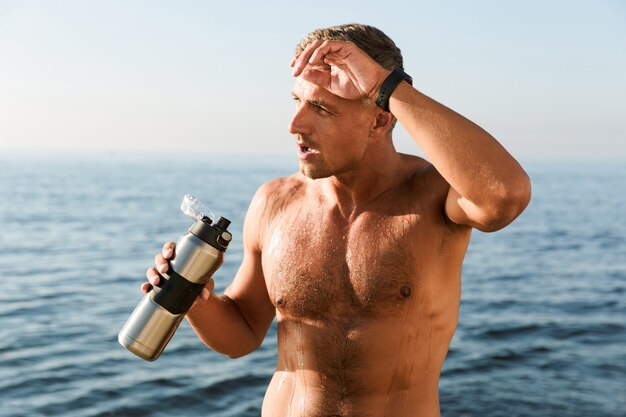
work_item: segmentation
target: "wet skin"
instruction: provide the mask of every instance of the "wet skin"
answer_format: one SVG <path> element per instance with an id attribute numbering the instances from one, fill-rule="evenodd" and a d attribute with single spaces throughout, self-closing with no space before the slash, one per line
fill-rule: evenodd
<path id="1" fill-rule="evenodd" d="M 253 199 L 244 224 L 244 258 L 235 278 L 223 294 L 211 294 L 212 280 L 187 315 L 189 322 L 205 345 L 232 358 L 248 354 L 260 346 L 275 316 L 278 323 L 278 366 L 264 398 L 263 417 L 381 417 L 439 417 L 438 386 L 440 371 L 458 321 L 462 263 L 473 227 L 492 232 L 508 225 L 528 205 L 531 183 L 522 168 L 493 137 L 476 125 L 402 82 L 392 93 L 388 113 L 366 102 L 389 73 L 351 43 L 331 41 L 314 42 L 292 61 L 296 79 L 294 87 L 295 113 L 288 127 L 296 142 L 301 172 L 263 184 Z M 391 128 L 396 117 L 432 162 L 397 153 L 391 138 Z M 168 244 L 155 263 L 167 268 L 164 259 L 174 246 Z M 157 268 L 150 268 L 147 275 L 152 285 L 159 281 Z M 333 69 L 329 70 L 306 63 L 322 61 Z"/>
<path id="2" fill-rule="evenodd" d="M 459 306 L 461 264 L 469 239 L 470 229 L 453 225 L 444 218 L 441 208 L 448 188 L 435 170 L 419 158 L 403 156 L 407 175 L 394 186 L 370 202 L 348 220 L 342 216 L 337 206 L 325 194 L 323 185 L 299 174 L 267 184 L 267 199 L 262 216 L 267 225 L 262 240 L 262 262 L 269 296 L 276 309 L 278 324 L 278 366 L 266 395 L 263 410 L 263 416 L 439 416 L 438 385 L 440 370 L 456 326 Z"/>

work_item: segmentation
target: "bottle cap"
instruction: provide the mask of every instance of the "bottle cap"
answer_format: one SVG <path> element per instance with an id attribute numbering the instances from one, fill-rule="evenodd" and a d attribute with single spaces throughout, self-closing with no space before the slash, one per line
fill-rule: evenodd
<path id="1" fill-rule="evenodd" d="M 231 222 L 221 216 L 217 223 L 213 224 L 208 223 L 202 220 L 196 221 L 190 228 L 188 231 L 206 243 L 223 252 L 226 250 L 232 239 L 232 235 L 226 228 Z"/>

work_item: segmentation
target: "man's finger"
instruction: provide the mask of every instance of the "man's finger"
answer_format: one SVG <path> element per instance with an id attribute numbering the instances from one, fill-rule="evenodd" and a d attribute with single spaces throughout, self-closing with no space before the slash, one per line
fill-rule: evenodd
<path id="1" fill-rule="evenodd" d="M 156 269 L 153 266 L 146 271 L 146 276 L 151 285 L 158 285 L 160 281 L 160 276 Z"/>
<path id="2" fill-rule="evenodd" d="M 296 76 L 300 75 L 300 74 L 309 62 L 311 56 L 315 50 L 323 42 L 319 40 L 315 40 L 308 45 L 296 58 L 293 67 L 293 75 Z"/>
<path id="3" fill-rule="evenodd" d="M 141 286 L 140 288 L 142 293 L 146 294 L 147 293 L 152 289 L 152 285 L 150 283 L 146 282 L 144 282 Z"/>
<path id="4" fill-rule="evenodd" d="M 169 265 L 167 261 L 162 254 L 158 253 L 155 257 L 154 261 L 158 271 L 161 273 L 165 273 L 169 269 Z"/>
<path id="5" fill-rule="evenodd" d="M 320 70 L 320 69 L 312 67 L 308 67 L 300 74 L 300 78 L 306 81 L 319 86 L 326 89 L 329 89 L 331 81 L 331 76 L 329 71 Z"/>
<path id="6" fill-rule="evenodd" d="M 172 260 L 174 256 L 176 243 L 172 242 L 168 242 L 166 243 L 165 243 L 162 250 L 162 254 L 163 258 L 170 260 Z"/>
<path id="7" fill-rule="evenodd" d="M 314 50 L 309 58 L 308 64 L 315 64 L 321 62 L 325 62 L 327 55 L 331 54 L 335 57 L 345 57 L 345 54 L 340 54 L 341 50 L 348 44 L 344 42 L 332 41 L 325 41 Z"/>
<path id="8" fill-rule="evenodd" d="M 210 296 L 211 298 L 211 293 L 207 288 L 203 288 L 201 291 L 200 296 L 201 299 L 205 301 L 209 300 Z"/>

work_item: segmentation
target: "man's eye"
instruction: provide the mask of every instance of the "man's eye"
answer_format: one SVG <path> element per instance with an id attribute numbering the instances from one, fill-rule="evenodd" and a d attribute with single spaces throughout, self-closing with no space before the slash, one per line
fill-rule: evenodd
<path id="1" fill-rule="evenodd" d="M 325 115 L 329 115 L 331 114 L 329 111 L 322 107 L 317 105 L 315 105 L 314 108 L 319 114 Z"/>

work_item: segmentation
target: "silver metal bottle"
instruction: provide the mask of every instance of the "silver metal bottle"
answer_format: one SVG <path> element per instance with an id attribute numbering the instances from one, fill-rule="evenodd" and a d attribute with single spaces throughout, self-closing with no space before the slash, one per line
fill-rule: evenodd
<path id="1" fill-rule="evenodd" d="M 201 213 L 189 213 L 181 206 L 184 212 L 197 220 L 176 243 L 175 256 L 170 262 L 168 273 L 163 274 L 158 286 L 154 286 L 142 299 L 118 334 L 118 342 L 131 352 L 148 361 L 153 361 L 158 358 L 173 335 L 187 312 L 202 289 L 222 263 L 225 251 L 233 236 L 227 231 L 230 221 L 222 217 L 214 224 L 211 218 Z M 192 198 L 198 200 L 188 194 L 185 198 Z"/>

